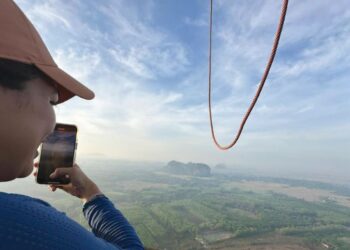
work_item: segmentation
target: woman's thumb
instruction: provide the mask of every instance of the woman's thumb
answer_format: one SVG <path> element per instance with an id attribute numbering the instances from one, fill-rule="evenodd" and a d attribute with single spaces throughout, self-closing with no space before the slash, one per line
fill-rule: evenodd
<path id="1" fill-rule="evenodd" d="M 72 170 L 72 168 L 56 168 L 54 172 L 50 174 L 49 178 L 50 177 L 51 178 L 55 178 L 67 175 L 71 175 L 70 174 Z"/>

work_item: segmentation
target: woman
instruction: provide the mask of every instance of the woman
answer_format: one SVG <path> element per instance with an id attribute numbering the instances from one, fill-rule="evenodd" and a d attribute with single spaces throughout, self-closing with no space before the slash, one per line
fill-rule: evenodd
<path id="1" fill-rule="evenodd" d="M 0 181 L 4 182 L 26 177 L 33 172 L 33 160 L 37 154 L 37 148 L 47 135 L 53 131 L 56 122 L 54 110 L 52 106 L 63 102 L 76 95 L 86 99 L 93 99 L 93 92 L 59 69 L 53 60 L 35 28 L 12 0 L 0 0 L 0 133 Z M 83 173 L 77 164 L 70 168 L 59 168 L 50 176 L 54 178 L 68 175 L 71 181 L 70 185 L 60 186 L 50 185 L 54 192 L 58 187 L 70 194 L 79 198 L 84 202 L 83 212 L 92 229 L 92 233 L 87 230 L 52 207 L 44 201 L 27 196 L 0 192 L 0 249 L 66 249 L 144 249 L 135 231 L 121 213 L 101 191 L 95 183 Z"/>

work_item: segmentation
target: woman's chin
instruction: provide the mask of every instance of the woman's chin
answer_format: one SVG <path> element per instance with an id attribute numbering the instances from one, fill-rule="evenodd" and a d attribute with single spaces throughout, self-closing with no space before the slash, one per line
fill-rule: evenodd
<path id="1" fill-rule="evenodd" d="M 23 169 L 19 174 L 17 177 L 18 178 L 24 178 L 30 176 L 33 171 L 33 161 L 31 161 L 31 163 L 26 164 L 26 165 Z"/>
<path id="2" fill-rule="evenodd" d="M 28 177 L 31 173 L 31 172 L 23 174 L 22 174 L 17 177 L 18 178 L 24 178 Z"/>

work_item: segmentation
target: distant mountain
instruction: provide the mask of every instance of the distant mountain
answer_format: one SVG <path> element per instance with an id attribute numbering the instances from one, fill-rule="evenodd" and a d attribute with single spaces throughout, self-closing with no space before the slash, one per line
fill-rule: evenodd
<path id="1" fill-rule="evenodd" d="M 209 166 L 205 164 L 201 163 L 184 163 L 176 161 L 170 161 L 164 168 L 163 166 L 163 171 L 167 172 L 168 173 L 182 175 L 196 176 L 201 177 L 207 177 L 211 176 L 211 170 Z"/>
<path id="2" fill-rule="evenodd" d="M 220 163 L 221 164 L 217 164 L 215 167 L 216 170 L 226 170 L 227 168 L 228 167 L 224 164 Z"/>

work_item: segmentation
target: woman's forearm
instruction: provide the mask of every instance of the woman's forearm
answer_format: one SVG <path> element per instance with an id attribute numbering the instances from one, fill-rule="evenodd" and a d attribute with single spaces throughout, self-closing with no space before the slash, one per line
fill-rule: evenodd
<path id="1" fill-rule="evenodd" d="M 116 209 L 112 202 L 104 195 L 100 194 L 95 198 L 85 203 L 83 207 L 83 212 L 85 217 L 88 221 L 93 233 L 98 237 L 103 239 L 124 249 L 144 249 L 144 248 L 134 229 L 120 211 Z"/>

